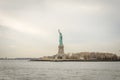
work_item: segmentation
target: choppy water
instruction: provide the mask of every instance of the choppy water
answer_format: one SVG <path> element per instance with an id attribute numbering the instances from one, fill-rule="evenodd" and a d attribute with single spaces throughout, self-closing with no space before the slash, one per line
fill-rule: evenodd
<path id="1" fill-rule="evenodd" d="M 35 62 L 19 60 L 0 60 L 0 80 L 120 80 L 120 62 Z"/>

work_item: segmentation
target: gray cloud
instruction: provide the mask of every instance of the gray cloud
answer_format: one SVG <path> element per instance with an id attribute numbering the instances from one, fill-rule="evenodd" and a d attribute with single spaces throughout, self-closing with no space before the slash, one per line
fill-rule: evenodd
<path id="1" fill-rule="evenodd" d="M 111 52 L 115 53 L 120 54 L 119 50 L 120 38 L 119 33 L 120 35 L 120 29 L 119 25 L 120 21 L 120 11 L 119 9 L 120 5 L 120 1 L 118 0 L 49 0 L 9 0 L 0 0 L 0 45 L 0 56 L 3 57 L 7 56 L 10 57 L 36 57 L 46 55 L 51 55 L 56 54 L 57 50 L 58 40 L 58 36 L 57 29 L 59 28 L 63 32 L 64 38 L 65 49 L 66 53 L 69 52 L 92 51 L 96 51 Z"/>

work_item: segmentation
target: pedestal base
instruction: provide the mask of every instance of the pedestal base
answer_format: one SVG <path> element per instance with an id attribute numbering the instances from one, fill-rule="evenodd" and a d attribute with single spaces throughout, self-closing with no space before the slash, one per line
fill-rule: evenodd
<path id="1" fill-rule="evenodd" d="M 58 54 L 56 54 L 55 59 L 65 59 L 66 55 L 65 57 L 64 50 L 64 46 L 63 45 L 59 45 L 58 48 Z"/>

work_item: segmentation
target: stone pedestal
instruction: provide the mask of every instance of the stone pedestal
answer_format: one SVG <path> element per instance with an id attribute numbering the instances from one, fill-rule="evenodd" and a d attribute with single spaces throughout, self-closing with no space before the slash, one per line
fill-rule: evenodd
<path id="1" fill-rule="evenodd" d="M 55 59 L 65 59 L 66 55 L 65 57 L 64 50 L 64 46 L 63 45 L 59 45 L 58 48 L 58 55 L 57 53 Z"/>
<path id="2" fill-rule="evenodd" d="M 59 45 L 58 48 L 58 54 L 64 54 L 64 46 L 63 45 Z"/>

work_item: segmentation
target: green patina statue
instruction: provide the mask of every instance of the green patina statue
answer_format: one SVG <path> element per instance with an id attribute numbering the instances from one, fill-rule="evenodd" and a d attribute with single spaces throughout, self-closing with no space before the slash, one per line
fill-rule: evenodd
<path id="1" fill-rule="evenodd" d="M 63 41 L 62 32 L 61 34 L 60 30 L 58 30 L 59 34 L 59 46 L 63 46 Z"/>

